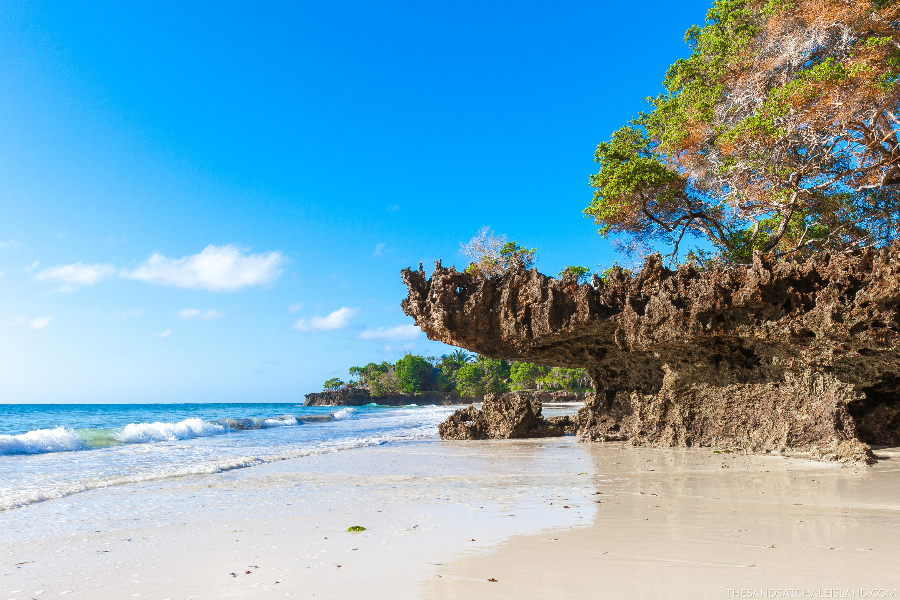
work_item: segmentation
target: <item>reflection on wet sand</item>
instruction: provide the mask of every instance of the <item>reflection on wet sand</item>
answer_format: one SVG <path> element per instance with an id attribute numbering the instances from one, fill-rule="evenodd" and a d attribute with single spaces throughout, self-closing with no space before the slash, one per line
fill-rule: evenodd
<path id="1" fill-rule="evenodd" d="M 740 591 L 800 589 L 834 598 L 835 590 L 889 590 L 900 588 L 900 546 L 900 451 L 891 448 L 875 451 L 881 460 L 874 467 L 845 467 L 782 457 L 716 453 L 708 449 L 645 449 L 616 444 L 587 445 L 592 467 L 594 517 L 590 526 L 552 535 L 536 534 L 511 538 L 487 556 L 463 556 L 441 570 L 440 577 L 430 583 L 428 598 L 491 597 L 542 598 L 715 598 L 740 597 Z"/>

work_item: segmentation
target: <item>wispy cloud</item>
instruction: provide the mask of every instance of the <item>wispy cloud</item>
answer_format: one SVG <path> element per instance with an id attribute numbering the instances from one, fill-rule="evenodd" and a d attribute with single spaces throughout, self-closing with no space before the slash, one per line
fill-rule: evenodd
<path id="1" fill-rule="evenodd" d="M 392 353 L 406 352 L 413 349 L 415 347 L 415 343 L 411 343 L 398 346 L 385 345 L 382 349 L 382 352 L 394 354 Z"/>
<path id="2" fill-rule="evenodd" d="M 124 277 L 159 285 L 213 291 L 233 291 L 244 287 L 264 285 L 270 283 L 279 277 L 287 260 L 280 252 L 274 251 L 262 254 L 249 254 L 233 245 L 217 246 L 209 245 L 201 253 L 176 259 L 168 258 L 158 253 L 153 254 L 149 259 L 132 271 L 125 271 L 120 274 Z"/>
<path id="3" fill-rule="evenodd" d="M 414 324 L 408 324 L 388 328 L 368 329 L 360 333 L 357 337 L 360 339 L 369 340 L 392 341 L 409 340 L 417 338 L 421 334 L 421 330 Z"/>
<path id="4" fill-rule="evenodd" d="M 187 320 L 194 319 L 198 319 L 206 321 L 212 321 L 222 317 L 225 315 L 225 311 L 220 311 L 211 308 L 204 311 L 197 309 L 185 309 L 180 310 L 177 316 L 182 319 Z"/>
<path id="5" fill-rule="evenodd" d="M 110 264 L 86 264 L 79 262 L 72 264 L 53 267 L 42 270 L 32 278 L 37 281 L 49 281 L 62 284 L 58 291 L 72 292 L 80 286 L 94 285 L 116 273 L 114 267 Z"/>
<path id="6" fill-rule="evenodd" d="M 301 318 L 292 326 L 299 331 L 326 331 L 346 328 L 349 324 L 350 319 L 359 312 L 359 308 L 353 308 L 343 307 L 323 317 L 319 316 L 315 316 L 308 320 Z"/>
<path id="7" fill-rule="evenodd" d="M 168 338 L 171 334 L 173 330 L 171 329 L 166 329 L 165 331 L 155 334 L 155 337 L 162 339 Z"/>
<path id="8" fill-rule="evenodd" d="M 13 238 L 8 241 L 0 241 L 0 248 L 4 248 L 17 246 L 21 245 L 14 239 L 16 238 Z"/>
<path id="9" fill-rule="evenodd" d="M 288 311 L 293 313 L 297 312 L 302 309 L 303 304 L 299 302 L 294 304 L 293 304 L 288 307 Z"/>
<path id="10" fill-rule="evenodd" d="M 49 324 L 53 317 L 51 316 L 44 316 L 33 319 L 30 324 L 30 328 L 35 329 L 43 329 Z"/>
<path id="11" fill-rule="evenodd" d="M 378 242 L 380 243 L 377 243 L 374 251 L 373 254 L 374 257 L 379 257 L 383 256 L 383 251 L 386 245 L 386 243 L 382 242 Z"/>

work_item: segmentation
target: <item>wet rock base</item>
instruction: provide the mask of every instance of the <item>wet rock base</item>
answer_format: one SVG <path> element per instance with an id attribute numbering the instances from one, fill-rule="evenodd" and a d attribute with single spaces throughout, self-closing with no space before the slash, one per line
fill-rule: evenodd
<path id="1" fill-rule="evenodd" d="M 546 420 L 542 415 L 542 402 L 527 393 L 512 392 L 503 394 L 487 394 L 480 410 L 473 406 L 458 410 L 439 425 L 439 437 L 444 440 L 475 440 L 556 437 L 574 432 L 574 420 L 570 417 L 553 417 Z"/>

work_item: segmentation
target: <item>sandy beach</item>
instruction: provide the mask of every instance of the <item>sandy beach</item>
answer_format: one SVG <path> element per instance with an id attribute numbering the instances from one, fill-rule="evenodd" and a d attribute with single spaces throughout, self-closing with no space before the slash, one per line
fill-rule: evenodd
<path id="1" fill-rule="evenodd" d="M 296 597 L 313 598 L 738 598 L 741 590 L 887 590 L 888 597 L 897 588 L 900 529 L 900 451 L 884 448 L 875 467 L 853 468 L 782 457 L 716 454 L 708 449 L 646 449 L 616 444 L 580 444 L 569 437 L 551 440 L 475 442 L 413 442 L 306 457 L 236 471 L 86 492 L 5 512 L 0 517 L 4 537 L 0 597 L 4 600 L 65 596 L 105 599 L 138 597 L 155 599 Z M 353 524 L 367 527 L 363 533 L 346 532 Z"/>

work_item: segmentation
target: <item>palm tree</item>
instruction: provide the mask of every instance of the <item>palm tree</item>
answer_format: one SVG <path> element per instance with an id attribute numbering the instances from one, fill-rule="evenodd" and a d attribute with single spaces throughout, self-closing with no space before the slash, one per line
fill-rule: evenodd
<path id="1" fill-rule="evenodd" d="M 454 363 L 459 366 L 469 363 L 472 359 L 472 355 L 461 349 L 457 349 L 446 356 L 448 362 Z"/>

